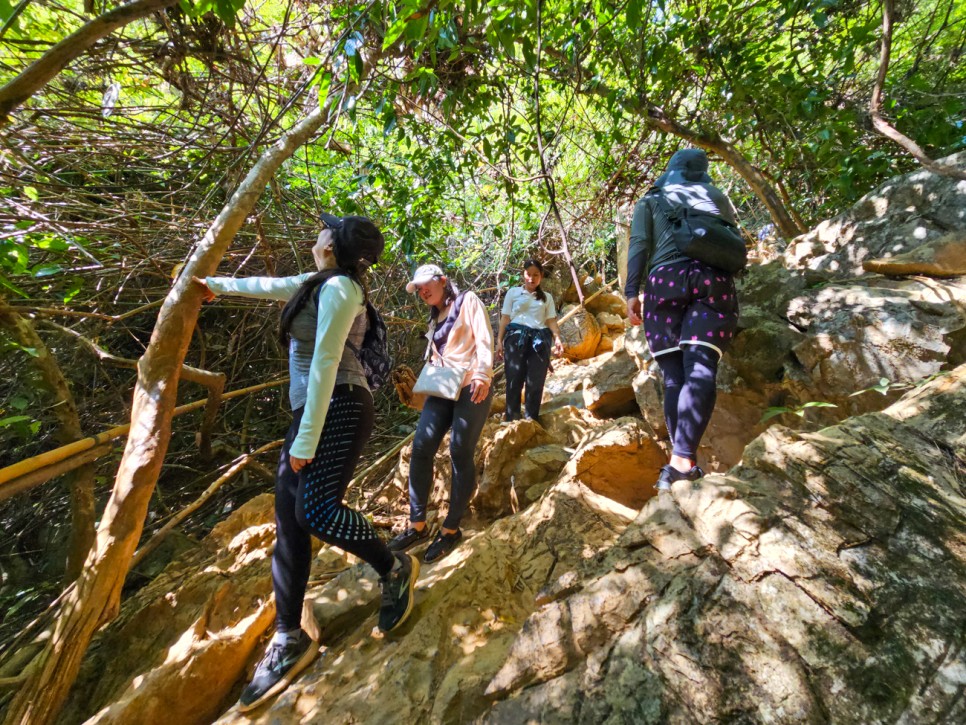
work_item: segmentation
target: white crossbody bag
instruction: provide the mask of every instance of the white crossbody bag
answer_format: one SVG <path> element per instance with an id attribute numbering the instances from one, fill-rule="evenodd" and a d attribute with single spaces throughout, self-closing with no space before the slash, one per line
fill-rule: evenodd
<path id="1" fill-rule="evenodd" d="M 413 387 L 413 394 L 429 395 L 455 401 L 460 395 L 467 369 L 458 366 L 448 365 L 446 359 L 435 347 L 433 336 L 437 325 L 434 321 L 429 332 L 429 340 L 424 358 L 425 363 Z M 433 350 L 443 362 L 442 366 L 433 365 L 431 361 L 431 354 Z"/>

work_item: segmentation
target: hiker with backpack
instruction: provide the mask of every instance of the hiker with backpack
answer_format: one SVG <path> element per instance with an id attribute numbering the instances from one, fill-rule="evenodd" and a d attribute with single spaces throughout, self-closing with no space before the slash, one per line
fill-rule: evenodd
<path id="1" fill-rule="evenodd" d="M 240 710 L 252 710 L 282 690 L 318 655 L 318 647 L 301 627 L 301 616 L 312 556 L 311 536 L 360 557 L 378 572 L 383 593 L 378 625 L 385 633 L 397 629 L 411 613 L 419 562 L 408 554 L 392 553 L 363 514 L 344 505 L 344 495 L 374 424 L 373 400 L 366 371 L 380 355 L 373 356 L 373 333 L 384 335 L 385 328 L 367 301 L 365 278 L 368 267 L 378 261 L 384 247 L 384 236 L 368 218 L 322 214 L 323 228 L 312 251 L 318 272 L 288 277 L 195 278 L 209 301 L 222 294 L 285 301 L 280 324 L 280 338 L 289 351 L 289 395 L 294 418 L 283 443 L 276 479 L 276 544 L 271 565 L 276 604 L 276 632 L 252 680 L 240 695 Z"/>
<path id="2" fill-rule="evenodd" d="M 525 415 L 526 419 L 538 420 L 546 378 L 551 362 L 551 354 L 562 354 L 564 348 L 560 335 L 553 298 L 542 291 L 543 265 L 535 259 L 527 259 L 523 265 L 523 285 L 509 289 L 503 304 L 496 344 L 496 358 L 505 358 L 506 388 L 506 403 L 505 422 L 511 422 L 520 419 L 521 397 L 525 385 Z"/>
<path id="3" fill-rule="evenodd" d="M 649 348 L 664 377 L 664 412 L 673 451 L 668 464 L 661 468 L 656 488 L 668 492 L 675 481 L 697 479 L 705 475 L 696 463 L 697 448 L 710 420 L 716 400 L 716 378 L 718 362 L 731 343 L 737 328 L 738 306 L 733 274 L 745 266 L 745 246 L 736 228 L 734 208 L 727 196 L 711 183 L 706 152 L 698 149 L 677 150 L 654 186 L 635 207 L 631 228 L 625 293 L 630 323 L 643 326 Z M 639 295 L 644 277 L 643 308 Z"/>
<path id="4" fill-rule="evenodd" d="M 420 266 L 406 287 L 408 292 L 417 294 L 430 308 L 430 328 L 427 334 L 427 363 L 413 391 L 426 394 L 413 442 L 409 473 L 410 505 L 410 526 L 390 541 L 389 546 L 394 551 L 404 551 L 428 538 L 427 507 L 433 479 L 433 460 L 445 434 L 452 430 L 450 447 L 452 474 L 449 508 L 441 527 L 424 554 L 424 561 L 431 564 L 450 553 L 463 539 L 459 524 L 476 486 L 474 453 L 492 402 L 493 333 L 486 307 L 473 291 L 460 292 L 436 264 Z M 455 375 L 455 384 L 451 385 L 442 377 Z"/>

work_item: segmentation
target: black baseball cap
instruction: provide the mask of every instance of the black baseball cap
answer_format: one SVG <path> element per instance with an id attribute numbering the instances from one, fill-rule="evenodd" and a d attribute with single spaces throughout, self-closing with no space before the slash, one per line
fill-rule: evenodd
<path id="1" fill-rule="evenodd" d="M 326 229 L 338 229 L 342 227 L 344 223 L 344 218 L 328 213 L 322 212 L 320 215 L 320 219 Z"/>

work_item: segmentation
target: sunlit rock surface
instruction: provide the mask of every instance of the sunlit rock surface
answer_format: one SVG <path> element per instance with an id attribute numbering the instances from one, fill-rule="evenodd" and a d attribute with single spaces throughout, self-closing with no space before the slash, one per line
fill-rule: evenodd
<path id="1" fill-rule="evenodd" d="M 966 182 L 919 169 L 908 174 L 895 177 L 866 195 L 849 210 L 820 224 L 813 230 L 795 239 L 785 251 L 785 264 L 790 268 L 805 268 L 821 271 L 837 277 L 863 274 L 862 264 L 869 260 L 908 253 L 916 247 L 954 231 L 966 232 Z M 960 152 L 941 160 L 960 169 L 966 169 L 966 152 Z"/>

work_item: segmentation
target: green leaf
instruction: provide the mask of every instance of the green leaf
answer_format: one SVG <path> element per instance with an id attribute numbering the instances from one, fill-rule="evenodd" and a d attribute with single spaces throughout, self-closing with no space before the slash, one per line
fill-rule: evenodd
<path id="1" fill-rule="evenodd" d="M 763 423 L 775 417 L 792 411 L 792 409 L 785 407 L 768 407 L 759 422 Z"/>
<path id="2" fill-rule="evenodd" d="M 643 0 L 629 0 L 626 10 L 626 14 L 627 24 L 630 29 L 638 29 L 641 23 L 641 7 Z"/>
<path id="3" fill-rule="evenodd" d="M 319 107 L 324 108 L 330 92 L 332 77 L 331 72 L 327 71 L 320 76 L 319 82 L 318 100 L 319 98 Z"/>
<path id="4" fill-rule="evenodd" d="M 6 289 L 24 299 L 29 299 L 30 295 L 9 281 L 2 275 L 0 275 L 0 286 Z"/>
<path id="5" fill-rule="evenodd" d="M 387 49 L 397 41 L 406 29 L 407 23 L 407 16 L 401 15 L 391 24 L 385 35 L 382 48 L 383 50 Z"/>
<path id="6" fill-rule="evenodd" d="M 32 420 L 31 416 L 23 415 L 16 416 L 13 416 L 0 419 L 0 428 L 5 428 L 20 423 L 24 423 Z"/>
<path id="7" fill-rule="evenodd" d="M 33 201 L 37 201 L 39 197 L 38 191 L 35 187 L 31 186 L 27 186 L 23 188 L 24 195 Z"/>
<path id="8" fill-rule="evenodd" d="M 31 270 L 31 272 L 36 279 L 53 275 L 63 271 L 63 267 L 61 265 L 52 263 L 46 263 L 35 266 Z"/>

